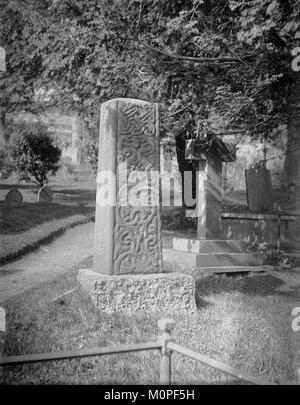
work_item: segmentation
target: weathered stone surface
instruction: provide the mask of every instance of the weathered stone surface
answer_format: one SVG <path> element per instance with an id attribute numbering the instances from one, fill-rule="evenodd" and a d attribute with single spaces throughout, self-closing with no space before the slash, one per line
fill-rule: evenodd
<path id="1" fill-rule="evenodd" d="M 247 253 L 228 253 L 224 254 L 220 253 L 208 254 L 200 254 L 167 248 L 168 249 L 163 249 L 163 259 L 166 266 L 173 271 L 180 271 L 192 275 L 195 280 L 204 276 L 204 274 L 225 273 L 259 272 L 271 270 L 269 266 L 264 266 L 261 254 Z"/>
<path id="2" fill-rule="evenodd" d="M 87 269 L 79 270 L 79 282 L 82 288 L 88 295 L 99 310 L 107 312 L 122 312 L 126 313 L 163 311 L 165 313 L 169 313 L 183 311 L 193 312 L 196 308 L 195 301 L 195 284 L 193 278 L 189 275 L 177 273 L 144 274 L 134 275 L 117 275 L 119 276 L 101 274 Z"/>
<path id="3" fill-rule="evenodd" d="M 5 198 L 5 203 L 9 206 L 22 203 L 23 199 L 23 197 L 19 190 L 15 187 L 8 192 Z"/>
<path id="4" fill-rule="evenodd" d="M 222 213 L 222 235 L 224 239 L 239 239 L 247 242 L 274 243 L 276 244 L 278 240 L 278 215 L 268 214 L 238 213 Z M 299 240 L 299 229 L 297 232 L 297 223 L 299 225 L 299 217 L 290 215 L 281 215 L 280 220 L 280 235 L 281 242 L 294 241 Z"/>
<path id="5" fill-rule="evenodd" d="M 38 194 L 38 202 L 51 202 L 53 199 L 53 193 L 51 189 L 47 186 L 43 186 L 39 191 Z"/>
<path id="6" fill-rule="evenodd" d="M 97 181 L 97 194 L 95 226 L 95 246 L 93 266 L 94 271 L 107 274 L 152 273 L 162 272 L 161 243 L 161 227 L 159 206 L 151 206 L 125 205 L 129 201 L 124 201 L 124 197 L 129 196 L 135 187 L 135 182 L 129 177 L 132 171 L 140 171 L 147 175 L 152 171 L 159 171 L 159 139 L 158 116 L 158 105 L 134 99 L 113 99 L 101 105 L 98 172 Z M 116 176 L 116 183 L 109 186 L 109 191 L 115 204 L 104 205 L 100 202 L 103 192 L 103 175 L 106 171 Z M 123 169 L 123 165 L 127 165 L 127 174 Z"/>
<path id="7" fill-rule="evenodd" d="M 186 158 L 199 161 L 197 174 L 196 207 L 193 214 L 190 209 L 186 214 L 198 218 L 197 229 L 197 237 L 200 239 L 219 239 L 221 236 L 221 214 L 222 208 L 221 204 L 222 198 L 222 161 L 227 159 L 231 161 L 235 159 L 235 147 L 228 146 L 223 142 L 217 142 L 208 150 L 204 146 L 203 141 L 193 139 L 186 141 Z M 220 145 L 223 145 L 222 149 Z"/>
<path id="8" fill-rule="evenodd" d="M 250 210 L 273 210 L 273 192 L 271 180 L 271 174 L 270 170 L 268 170 L 263 166 L 258 168 L 252 168 L 245 171 L 246 178 L 247 194 L 248 206 Z"/>
<path id="9" fill-rule="evenodd" d="M 211 157 L 205 162 L 199 161 L 199 168 L 197 190 L 197 199 L 198 223 L 197 230 L 199 239 L 216 239 L 221 238 L 221 228 L 222 230 L 221 220 L 222 204 L 221 206 L 222 196 L 222 161 L 217 157 Z"/>
<path id="10" fill-rule="evenodd" d="M 213 254 L 216 253 L 224 253 L 229 252 L 233 253 L 246 252 L 246 245 L 244 241 L 240 240 L 207 240 L 193 239 L 186 237 L 182 237 L 180 238 L 173 238 L 173 249 L 181 251 L 195 253 L 209 253 Z"/>

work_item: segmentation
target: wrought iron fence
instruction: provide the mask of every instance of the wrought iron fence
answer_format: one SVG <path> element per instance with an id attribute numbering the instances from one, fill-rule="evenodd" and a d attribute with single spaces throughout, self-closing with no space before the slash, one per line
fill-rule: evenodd
<path id="1" fill-rule="evenodd" d="M 238 379 L 257 385 L 277 385 L 277 384 L 242 372 L 239 370 L 201 354 L 175 343 L 171 333 L 175 326 L 175 322 L 170 319 L 163 319 L 158 321 L 158 327 L 160 331 L 157 341 L 151 342 L 101 347 L 90 349 L 84 349 L 75 351 L 59 352 L 55 352 L 4 357 L 0 358 L 0 366 L 8 366 L 32 363 L 80 358 L 113 354 L 153 350 L 160 350 L 160 370 L 159 381 L 160 385 L 171 385 L 171 357 L 173 352 L 176 352 Z M 300 384 L 300 368 L 298 371 Z"/>

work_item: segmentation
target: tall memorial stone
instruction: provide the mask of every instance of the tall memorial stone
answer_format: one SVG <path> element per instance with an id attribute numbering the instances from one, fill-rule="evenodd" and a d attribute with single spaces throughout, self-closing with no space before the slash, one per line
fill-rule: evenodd
<path id="1" fill-rule="evenodd" d="M 160 213 L 158 204 L 152 206 L 150 201 L 143 201 L 150 206 L 137 205 L 134 196 L 138 182 L 132 174 L 138 172 L 150 179 L 151 172 L 159 172 L 159 142 L 158 105 L 139 100 L 115 99 L 104 103 L 101 108 L 97 189 L 94 263 L 93 264 L 94 271 L 107 274 L 150 273 L 162 272 Z M 111 180 L 107 191 L 110 195 L 110 202 L 103 201 L 106 185 L 105 180 Z M 144 192 L 148 192 L 148 182 L 146 181 Z M 107 171 L 111 173 L 111 179 Z"/>
<path id="2" fill-rule="evenodd" d="M 162 262 L 159 169 L 160 156 L 159 143 L 159 126 L 158 105 L 139 100 L 118 98 L 108 101 L 101 106 L 97 184 L 95 231 L 93 269 L 84 269 L 79 271 L 79 281 L 81 286 L 88 294 L 98 309 L 107 312 L 117 311 L 131 313 L 137 311 L 195 311 L 195 301 L 194 282 L 192 276 L 176 273 L 163 273 Z"/>

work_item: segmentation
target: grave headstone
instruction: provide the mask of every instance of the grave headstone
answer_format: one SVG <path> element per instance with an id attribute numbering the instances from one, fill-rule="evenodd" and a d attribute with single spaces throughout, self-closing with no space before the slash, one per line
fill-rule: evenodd
<path id="1" fill-rule="evenodd" d="M 38 202 L 51 202 L 53 199 L 53 193 L 51 189 L 47 186 L 43 186 L 43 187 L 39 189 L 38 196 Z"/>
<path id="2" fill-rule="evenodd" d="M 11 206 L 19 204 L 23 202 L 23 197 L 19 190 L 15 187 L 8 192 L 5 198 L 5 203 L 9 206 Z"/>
<path id="3" fill-rule="evenodd" d="M 271 172 L 263 165 L 259 167 L 247 169 L 245 172 L 246 178 L 247 197 L 248 205 L 249 209 L 254 211 L 267 210 L 273 210 L 273 192 L 271 180 Z"/>

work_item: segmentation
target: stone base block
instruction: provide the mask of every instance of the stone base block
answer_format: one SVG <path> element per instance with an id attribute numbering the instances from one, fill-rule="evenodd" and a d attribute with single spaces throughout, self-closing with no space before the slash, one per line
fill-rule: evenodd
<path id="1" fill-rule="evenodd" d="M 163 249 L 163 257 L 164 265 L 172 271 L 182 272 L 189 275 L 192 275 L 195 280 L 209 274 L 226 273 L 238 273 L 261 272 L 269 271 L 273 267 L 269 266 L 263 265 L 261 254 L 247 253 L 234 253 L 230 254 L 228 253 L 222 254 L 218 253 L 204 254 L 200 254 L 189 252 L 181 251 L 169 248 Z"/>
<path id="2" fill-rule="evenodd" d="M 129 275 L 106 275 L 87 269 L 83 269 L 79 271 L 78 279 L 82 290 L 86 292 L 94 304 L 99 310 L 107 312 L 124 312 L 126 313 L 163 311 L 164 313 L 168 313 L 184 311 L 193 312 L 196 310 L 195 297 L 195 283 L 193 277 L 189 275 L 177 273 L 163 273 L 151 274 Z"/>

